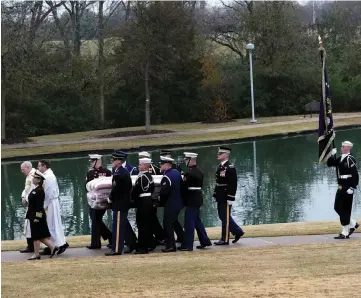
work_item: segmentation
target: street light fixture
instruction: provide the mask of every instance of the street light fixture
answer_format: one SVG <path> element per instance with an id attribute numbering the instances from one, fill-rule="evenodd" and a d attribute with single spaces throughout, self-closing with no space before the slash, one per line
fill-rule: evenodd
<path id="1" fill-rule="evenodd" d="M 253 82 L 253 74 L 252 57 L 252 49 L 253 51 L 255 47 L 254 44 L 250 43 L 245 46 L 246 50 L 249 50 L 250 71 L 251 92 L 252 111 L 252 121 L 251 119 L 250 123 L 257 123 L 257 120 L 255 119 L 254 104 L 254 99 Z"/>

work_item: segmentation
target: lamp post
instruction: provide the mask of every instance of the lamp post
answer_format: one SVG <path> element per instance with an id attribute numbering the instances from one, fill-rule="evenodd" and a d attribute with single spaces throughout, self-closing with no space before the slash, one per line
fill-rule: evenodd
<path id="1" fill-rule="evenodd" d="M 254 104 L 254 100 L 253 83 L 253 74 L 252 57 L 252 49 L 253 51 L 255 47 L 254 44 L 250 43 L 246 45 L 246 49 L 249 50 L 250 71 L 251 92 L 252 111 L 252 121 L 251 119 L 250 123 L 257 123 L 257 120 L 255 119 Z"/>

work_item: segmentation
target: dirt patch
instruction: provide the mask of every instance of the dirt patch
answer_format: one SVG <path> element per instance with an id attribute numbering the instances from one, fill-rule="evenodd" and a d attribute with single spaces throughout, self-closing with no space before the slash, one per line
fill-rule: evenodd
<path id="1" fill-rule="evenodd" d="M 105 138 L 120 137 L 139 136 L 144 135 L 148 135 L 148 133 L 144 130 L 136 130 L 134 131 L 123 131 L 109 134 L 98 136 L 96 137 L 101 138 Z M 167 133 L 171 133 L 174 131 L 168 130 L 152 130 L 150 134 L 158 134 Z"/>

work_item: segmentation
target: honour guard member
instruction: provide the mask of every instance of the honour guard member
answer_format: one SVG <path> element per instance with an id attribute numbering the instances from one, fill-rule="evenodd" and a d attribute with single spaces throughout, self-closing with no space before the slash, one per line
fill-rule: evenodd
<path id="1" fill-rule="evenodd" d="M 147 254 L 149 249 L 153 244 L 151 223 L 152 217 L 153 202 L 152 197 L 154 190 L 154 183 L 152 175 L 148 172 L 151 166 L 151 158 L 139 158 L 139 171 L 140 173 L 137 178 L 135 185 L 132 190 L 131 197 L 132 201 L 134 201 L 137 209 L 136 214 L 136 221 L 138 229 L 138 245 L 137 249 L 136 254 Z"/>
<path id="2" fill-rule="evenodd" d="M 152 218 L 151 220 L 152 234 L 154 235 L 153 240 L 154 245 L 153 243 L 149 248 L 153 249 L 156 247 L 157 243 L 160 244 L 164 245 L 165 243 L 165 232 L 159 221 L 157 214 L 157 208 L 159 205 L 159 200 L 156 198 L 152 198 L 153 200 L 153 207 L 151 211 Z M 149 173 L 152 175 L 160 175 L 161 173 L 160 168 L 155 166 L 154 167 L 153 161 L 150 165 L 149 169 Z M 149 152 L 143 151 L 138 154 L 140 159 L 143 158 L 147 158 L 151 159 L 151 156 Z"/>
<path id="3" fill-rule="evenodd" d="M 218 214 L 220 219 L 222 222 L 222 235 L 221 239 L 213 244 L 218 245 L 229 245 L 229 236 L 230 232 L 236 237 L 231 243 L 236 243 L 244 234 L 243 230 L 236 224 L 231 215 L 231 205 L 235 200 L 235 196 L 237 188 L 237 174 L 234 165 L 229 162 L 229 156 L 232 149 L 225 147 L 219 147 L 218 152 L 218 160 L 221 162 L 218 167 L 216 173 L 216 184 L 213 196 L 217 203 Z"/>
<path id="4" fill-rule="evenodd" d="M 62 222 L 61 218 L 61 214 L 59 198 L 59 188 L 56 176 L 52 170 L 48 161 L 44 160 L 40 160 L 38 163 L 38 170 L 43 173 L 46 179 L 44 183 L 45 198 L 44 205 L 45 210 L 47 210 L 47 221 L 51 237 L 52 242 L 59 248 L 58 254 L 62 254 L 70 246 L 66 241 Z M 41 255 L 45 255 L 50 254 L 50 249 L 45 248 Z"/>
<path id="5" fill-rule="evenodd" d="M 167 157 L 161 156 L 161 170 L 164 174 L 161 182 L 160 197 L 160 201 L 164 208 L 164 213 L 163 226 L 166 232 L 167 237 L 166 240 L 166 248 L 161 250 L 164 252 L 172 252 L 176 251 L 176 248 L 174 236 L 174 232 L 176 227 L 178 228 L 177 223 L 179 224 L 178 219 L 179 214 L 183 207 L 182 199 L 180 194 L 181 190 L 181 176 L 178 170 L 172 169 L 172 164 L 174 161 L 174 159 Z M 184 241 L 184 232 L 181 228 L 178 232 L 178 236 L 181 236 Z"/>
<path id="6" fill-rule="evenodd" d="M 172 152 L 168 150 L 161 150 L 160 152 L 160 156 L 172 158 L 171 154 Z M 184 172 L 180 166 L 175 164 L 174 162 L 172 165 L 173 170 L 174 169 L 176 169 L 182 174 L 180 175 L 184 175 Z"/>
<path id="7" fill-rule="evenodd" d="M 28 205 L 28 196 L 32 189 L 36 188 L 35 187 L 32 181 L 33 180 L 33 176 L 31 176 L 35 173 L 36 169 L 32 168 L 32 164 L 30 161 L 26 161 L 21 164 L 21 171 L 26 177 L 25 183 L 25 187 L 21 195 L 22 203 L 24 206 Z M 20 253 L 27 253 L 34 252 L 34 248 L 33 241 L 31 237 L 30 223 L 28 219 L 25 219 L 25 227 L 24 232 L 27 239 L 27 246 L 25 249 L 21 250 L 20 249 Z"/>
<path id="8" fill-rule="evenodd" d="M 179 243 L 183 243 L 184 241 L 184 232 L 182 227 L 178 220 L 174 223 L 174 229 L 177 236 L 177 238 L 176 242 Z M 167 150 L 161 150 L 160 155 L 162 159 L 162 157 L 167 157 L 172 159 L 171 155 L 171 151 Z M 182 175 L 184 175 L 184 173 L 182 169 L 174 163 L 174 158 L 172 164 L 172 169 L 174 169 L 178 170 L 181 174 Z M 159 162 L 162 163 L 162 162 L 163 161 Z"/>
<path id="9" fill-rule="evenodd" d="M 189 170 L 184 176 L 182 185 L 183 191 L 182 197 L 186 207 L 184 224 L 185 230 L 185 240 L 184 245 L 178 248 L 182 251 L 193 251 L 194 235 L 194 230 L 196 229 L 200 243 L 201 244 L 195 248 L 199 249 L 203 249 L 212 244 L 207 234 L 203 224 L 200 218 L 200 208 L 203 204 L 203 198 L 202 191 L 204 176 L 203 172 L 197 167 L 196 161 L 198 154 L 189 152 L 184 152 L 186 164 Z"/>
<path id="10" fill-rule="evenodd" d="M 54 245 L 50 238 L 51 237 L 48 226 L 46 213 L 44 207 L 45 194 L 44 190 L 42 186 L 46 176 L 37 170 L 32 174 L 33 178 L 33 183 L 35 187 L 30 193 L 28 197 L 28 210 L 26 216 L 30 223 L 31 231 L 31 237 L 34 243 L 34 255 L 27 260 L 40 260 L 41 258 L 39 252 L 41 242 L 47 246 L 50 252 L 50 258 L 52 258 L 59 249 L 58 247 Z"/>
<path id="11" fill-rule="evenodd" d="M 111 248 L 112 236 L 111 232 L 108 228 L 103 221 L 103 217 L 106 211 L 107 210 L 99 210 L 89 207 L 89 212 L 92 224 L 91 225 L 91 244 L 85 247 L 89 249 L 101 249 L 101 236 L 105 240 L 109 241 L 108 247 Z M 107 169 L 102 167 L 102 155 L 96 154 L 89 154 L 91 168 L 86 175 L 85 186 L 88 182 L 100 177 L 108 177 L 112 176 L 111 171 Z"/>
<path id="12" fill-rule="evenodd" d="M 352 156 L 351 151 L 353 144 L 348 141 L 344 141 L 341 148 L 342 152 L 342 156 L 336 157 L 337 149 L 335 148 L 331 150 L 331 156 L 326 163 L 330 167 L 336 167 L 339 173 L 338 180 L 338 188 L 335 199 L 334 209 L 339 216 L 342 228 L 340 234 L 333 238 L 338 239 L 347 239 L 359 227 L 358 223 L 351 219 L 352 206 L 353 202 L 353 194 L 359 182 L 359 178 L 356 159 Z"/>
<path id="13" fill-rule="evenodd" d="M 149 173 L 152 175 L 158 175 L 162 174 L 160 172 L 160 168 L 155 166 L 152 162 L 149 168 Z M 147 158 L 151 159 L 151 156 L 149 152 L 143 151 L 138 154 L 139 155 L 139 159 L 143 158 Z"/>
<path id="14" fill-rule="evenodd" d="M 132 182 L 129 171 L 123 166 L 126 158 L 126 154 L 121 151 L 114 151 L 112 155 L 112 161 L 114 172 L 112 179 L 112 188 L 111 193 L 108 200 L 112 207 L 113 217 L 112 222 L 112 234 L 113 238 L 111 251 L 105 253 L 106 256 L 119 255 L 123 254 L 124 243 L 129 223 L 127 218 L 130 204 L 130 195 L 132 188 Z"/>
<path id="15" fill-rule="evenodd" d="M 123 166 L 125 168 L 129 171 L 130 175 L 138 175 L 139 173 L 136 167 L 135 167 L 126 161 L 126 159 L 128 155 L 127 153 L 123 152 L 121 153 L 125 154 L 125 158 Z"/>

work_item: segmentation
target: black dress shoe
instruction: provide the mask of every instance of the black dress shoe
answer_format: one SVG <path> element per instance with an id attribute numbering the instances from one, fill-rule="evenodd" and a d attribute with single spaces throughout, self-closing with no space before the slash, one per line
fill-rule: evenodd
<path id="1" fill-rule="evenodd" d="M 163 253 L 176 252 L 176 249 L 174 248 L 166 248 L 161 250 Z"/>
<path id="2" fill-rule="evenodd" d="M 165 240 L 158 240 L 157 243 L 157 245 L 165 245 L 166 244 Z"/>
<path id="3" fill-rule="evenodd" d="M 196 249 L 205 249 L 207 247 L 212 246 L 212 243 L 210 243 L 206 245 L 202 245 L 196 246 Z"/>
<path id="4" fill-rule="evenodd" d="M 221 245 L 229 245 L 229 242 L 226 242 L 222 240 L 219 241 L 215 242 L 214 241 L 214 245 L 220 246 Z"/>
<path id="5" fill-rule="evenodd" d="M 231 242 L 234 243 L 238 242 L 238 240 L 246 233 L 242 232 L 241 234 L 235 235 L 235 239 Z"/>
<path id="6" fill-rule="evenodd" d="M 91 249 L 101 249 L 101 247 L 92 247 L 91 245 L 87 245 L 89 246 L 86 246 L 86 248 Z"/>
<path id="7" fill-rule="evenodd" d="M 57 251 L 58 253 L 59 249 L 56 245 L 53 249 L 53 250 L 50 255 L 49 258 L 52 258 L 56 253 Z"/>
<path id="8" fill-rule="evenodd" d="M 40 260 L 41 259 L 40 255 L 36 256 L 35 256 L 28 259 L 29 260 Z"/>
<path id="9" fill-rule="evenodd" d="M 118 253 L 111 251 L 108 252 L 107 253 L 106 251 L 105 256 L 110 256 L 121 255 L 121 253 Z"/>
<path id="10" fill-rule="evenodd" d="M 349 233 L 348 237 L 349 236 L 351 236 L 359 226 L 359 225 L 360 224 L 356 223 L 354 228 L 350 228 Z"/>
<path id="11" fill-rule="evenodd" d="M 178 247 L 177 249 L 180 251 L 193 251 L 193 249 L 189 249 L 185 247 Z"/>
<path id="12" fill-rule="evenodd" d="M 69 246 L 70 245 L 66 242 L 63 246 L 59 247 L 58 253 L 57 254 L 59 255 L 65 252 L 65 251 Z"/>
<path id="13" fill-rule="evenodd" d="M 156 246 L 155 246 L 148 248 L 148 252 L 151 252 L 155 250 Z"/>
<path id="14" fill-rule="evenodd" d="M 112 248 L 112 244 L 110 242 L 106 247 L 111 249 Z"/>
<path id="15" fill-rule="evenodd" d="M 342 234 L 337 235 L 339 236 L 334 237 L 334 239 L 349 239 L 349 235 L 346 236 Z"/>
<path id="16" fill-rule="evenodd" d="M 38 254 L 41 255 L 51 255 L 51 251 L 50 250 L 47 246 L 43 251 Z"/>
<path id="17" fill-rule="evenodd" d="M 35 250 L 30 250 L 27 246 L 25 249 L 21 250 L 20 249 L 20 253 L 33 253 L 34 251 Z"/>

